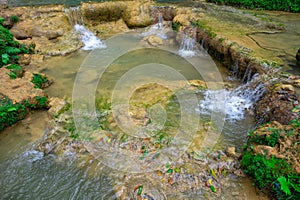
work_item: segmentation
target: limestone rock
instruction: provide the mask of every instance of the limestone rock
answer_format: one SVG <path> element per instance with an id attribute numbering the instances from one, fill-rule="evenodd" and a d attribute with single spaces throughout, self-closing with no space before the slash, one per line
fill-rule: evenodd
<path id="1" fill-rule="evenodd" d="M 159 37 L 155 35 L 150 35 L 147 39 L 148 43 L 153 46 L 159 46 L 163 44 L 163 40 Z"/>
<path id="2" fill-rule="evenodd" d="M 279 87 L 282 89 L 288 91 L 294 92 L 294 88 L 292 85 L 284 84 L 283 84 Z"/>
<path id="3" fill-rule="evenodd" d="M 11 29 L 10 30 L 11 32 L 16 39 L 21 40 L 27 39 L 29 37 L 24 31 L 19 29 L 15 26 Z"/>
<path id="4" fill-rule="evenodd" d="M 69 105 L 64 99 L 61 99 L 56 97 L 52 97 L 49 99 L 49 103 L 50 109 L 49 108 L 48 113 L 51 117 L 55 117 L 59 116 L 62 112 L 66 110 Z"/>
<path id="5" fill-rule="evenodd" d="M 150 5 L 149 3 L 133 2 L 129 2 L 125 11 L 122 16 L 123 16 L 123 18 L 128 27 L 144 27 L 148 26 L 152 24 L 152 19 L 150 13 Z"/>
<path id="6" fill-rule="evenodd" d="M 228 147 L 226 151 L 226 152 L 228 156 L 235 157 L 236 156 L 235 147 Z"/>

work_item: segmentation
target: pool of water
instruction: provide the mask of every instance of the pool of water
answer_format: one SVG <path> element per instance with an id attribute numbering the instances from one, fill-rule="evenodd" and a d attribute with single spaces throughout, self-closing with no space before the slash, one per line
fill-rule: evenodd
<path id="1" fill-rule="evenodd" d="M 164 191 L 156 181 L 152 181 L 142 174 L 137 180 L 128 178 L 124 174 L 107 167 L 96 159 L 82 159 L 70 151 L 58 156 L 52 154 L 46 155 L 35 150 L 35 141 L 41 139 L 45 130 L 45 113 L 39 114 L 34 114 L 31 121 L 23 121 L 14 127 L 8 129 L 1 135 L 0 142 L 1 152 L 13 152 L 1 157 L 0 173 L 0 196 L 4 199 L 34 199 L 38 198 L 53 199 L 122 199 L 115 191 L 120 191 L 120 187 L 134 188 L 137 183 L 143 184 L 145 188 L 152 188 L 152 194 L 157 194 L 157 199 L 239 199 L 244 196 L 246 200 L 256 195 L 254 189 L 242 179 L 232 176 L 227 177 L 228 184 L 222 189 L 221 196 L 201 191 L 195 191 L 182 194 L 174 192 L 171 196 L 169 191 Z M 187 80 L 199 79 L 208 81 L 211 90 L 221 80 L 234 88 L 238 85 L 236 81 L 230 81 L 227 69 L 222 66 L 217 67 L 219 74 L 215 74 L 211 67 L 214 63 L 204 52 L 198 51 L 198 57 L 182 59 L 177 52 L 180 45 L 169 41 L 164 48 L 154 48 L 146 43 L 139 31 L 126 34 L 118 35 L 103 42 L 107 45 L 107 49 L 100 49 L 89 52 L 81 50 L 73 54 L 63 57 L 54 57 L 47 59 L 42 72 L 54 78 L 54 84 L 45 90 L 49 96 L 67 97 L 80 99 L 109 98 L 116 92 L 123 94 L 116 86 L 122 80 L 120 88 L 124 90 L 135 84 L 140 87 L 146 83 L 157 82 L 161 84 L 167 84 L 171 81 L 177 83 L 183 78 Z M 215 147 L 219 149 L 224 149 L 229 146 L 235 146 L 239 151 L 246 140 L 247 131 L 255 126 L 253 115 L 246 114 L 244 118 L 237 120 L 226 120 L 220 137 Z M 203 124 L 212 120 L 210 114 L 202 114 Z M 195 92 L 198 101 L 205 99 L 203 93 Z M 132 50 L 119 52 L 132 46 L 137 47 Z M 139 71 L 133 71 L 138 66 L 142 66 Z M 23 127 L 26 123 L 30 124 L 29 128 Z M 15 138 L 19 138 L 21 142 L 15 142 Z M 172 74 L 180 73 L 182 77 L 177 76 Z M 126 75 L 132 78 L 122 79 Z M 30 127 L 36 127 L 36 130 L 31 130 Z M 109 65 L 105 65 L 106 61 L 110 61 Z M 27 135 L 25 141 L 22 134 Z M 200 71 L 194 69 L 196 65 Z M 172 66 L 171 71 L 167 66 Z M 215 123 L 209 123 L 211 127 Z M 162 68 L 168 70 L 163 72 Z"/>

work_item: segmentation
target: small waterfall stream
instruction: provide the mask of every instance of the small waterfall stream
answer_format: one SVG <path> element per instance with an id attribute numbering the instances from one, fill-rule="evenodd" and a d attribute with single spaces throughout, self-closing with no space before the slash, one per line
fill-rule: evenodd
<path id="1" fill-rule="evenodd" d="M 245 111 L 250 110 L 255 102 L 258 101 L 265 91 L 265 87 L 263 83 L 259 80 L 259 76 L 260 75 L 256 74 L 252 76 L 252 80 L 238 87 L 234 90 L 229 90 L 225 89 L 219 90 L 208 90 L 204 92 L 204 100 L 200 100 L 200 112 L 203 114 L 209 114 L 212 112 L 225 112 L 226 116 L 229 121 L 234 121 L 243 119 L 245 116 Z M 227 97 L 225 101 L 222 105 L 219 101 L 216 101 L 223 96 Z M 225 110 L 224 108 L 225 105 Z"/>
<path id="2" fill-rule="evenodd" d="M 75 31 L 80 34 L 82 42 L 83 42 L 84 46 L 82 49 L 85 50 L 91 50 L 95 49 L 106 48 L 107 46 L 102 42 L 100 38 L 99 38 L 93 33 L 84 26 L 84 22 L 81 14 L 80 7 L 71 7 L 65 10 L 65 11 L 68 17 L 70 24 L 74 26 Z"/>
<path id="3" fill-rule="evenodd" d="M 183 57 L 192 57 L 196 55 L 196 51 L 195 50 L 197 42 L 196 41 L 195 37 L 193 37 L 190 35 L 185 34 L 182 40 L 179 51 L 178 50 L 179 55 L 181 55 Z"/>

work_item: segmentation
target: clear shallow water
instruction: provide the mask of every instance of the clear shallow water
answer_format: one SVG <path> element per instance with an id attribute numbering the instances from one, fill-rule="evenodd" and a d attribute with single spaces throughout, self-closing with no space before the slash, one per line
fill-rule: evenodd
<path id="1" fill-rule="evenodd" d="M 29 146 L 25 147 L 18 153 L 5 159 L 0 165 L 1 174 L 0 176 L 1 182 L 0 197 L 6 199 L 20 199 L 27 198 L 36 199 L 40 198 L 45 199 L 82 199 L 86 198 L 91 199 L 115 199 L 115 194 L 114 190 L 119 183 L 115 181 L 114 177 L 107 174 L 111 174 L 110 169 L 103 169 L 102 164 L 93 164 L 85 165 L 79 169 L 78 164 L 79 160 L 75 158 L 72 154 L 57 157 L 53 155 L 45 156 L 39 152 L 32 150 L 34 146 Z M 98 84 L 98 96 L 108 96 L 111 90 L 115 84 L 125 72 L 129 71 L 132 67 L 145 62 L 151 62 L 160 60 L 166 64 L 171 65 L 188 79 L 201 79 L 202 77 L 198 75 L 193 67 L 183 60 L 179 58 L 176 53 L 168 53 L 157 50 L 149 49 L 140 49 L 142 50 L 133 51 L 120 57 L 109 66 L 101 78 L 99 84 L 101 85 L 100 90 Z M 51 76 L 55 79 L 55 83 L 45 91 L 51 96 L 57 96 L 61 97 L 66 96 L 71 97 L 75 78 L 79 68 L 82 63 L 86 63 L 87 56 L 93 56 L 84 51 L 79 51 L 77 53 L 63 57 L 58 57 L 50 58 L 45 65 L 43 72 Z M 220 140 L 217 146 L 221 148 L 228 146 L 232 146 L 241 147 L 246 138 L 246 132 L 253 127 L 254 123 L 253 117 L 246 115 L 245 119 L 232 122 L 226 122 Z M 244 190 L 247 191 L 252 188 L 244 188 L 242 180 L 233 177 L 229 179 L 229 186 L 224 187 L 223 199 L 234 198 L 231 193 L 237 191 L 244 194 Z M 138 37 L 134 38 L 128 37 L 126 42 L 126 37 L 117 38 L 104 42 L 108 45 L 108 49 L 97 50 L 97 55 L 103 51 L 110 51 L 109 47 L 119 48 L 142 38 Z M 203 193 L 194 192 L 187 194 L 174 194 L 174 196 L 169 196 L 168 199 L 203 199 Z M 208 75 L 213 78 L 214 76 L 204 65 L 201 69 L 203 74 Z M 93 75 L 87 76 L 84 80 L 88 83 L 96 82 Z M 225 68 L 220 68 L 225 79 L 227 73 Z M 177 52 L 179 46 L 171 46 L 170 48 Z M 13 144 L 5 150 L 19 147 Z M 208 199 L 221 199 L 213 195 Z M 132 187 L 137 183 L 129 182 L 129 186 Z M 209 115 L 205 115 L 204 119 L 210 119 Z M 198 64 L 202 65 L 204 62 L 200 60 Z M 102 58 L 106 55 L 102 52 Z M 204 98 L 200 94 L 199 99 Z M 144 185 L 147 181 L 148 180 L 144 180 Z M 251 196 L 255 195 L 251 192 Z"/>

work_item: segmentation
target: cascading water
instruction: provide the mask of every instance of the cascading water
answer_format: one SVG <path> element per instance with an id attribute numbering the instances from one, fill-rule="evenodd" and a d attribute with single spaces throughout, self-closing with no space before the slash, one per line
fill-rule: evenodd
<path id="1" fill-rule="evenodd" d="M 255 74 L 252 79 L 252 80 L 245 84 L 240 86 L 233 91 L 224 89 L 220 90 L 208 90 L 204 92 L 204 100 L 200 100 L 200 112 L 203 114 L 209 114 L 214 111 L 215 112 L 225 112 L 228 121 L 236 120 L 240 120 L 244 118 L 246 110 L 250 110 L 255 102 L 258 101 L 265 91 L 265 85 L 259 81 L 258 74 Z M 219 99 L 225 95 L 225 101 L 223 104 L 216 100 Z"/>
<path id="2" fill-rule="evenodd" d="M 251 80 L 252 70 L 251 66 L 249 63 L 246 69 L 245 73 L 243 77 L 242 82 L 245 83 L 249 82 Z"/>
<path id="3" fill-rule="evenodd" d="M 158 21 L 159 22 L 149 28 L 147 31 L 141 34 L 144 38 L 145 37 L 152 35 L 155 35 L 161 38 L 162 39 L 167 39 L 167 37 L 165 33 L 165 31 L 163 27 L 163 16 L 160 14 L 159 13 Z"/>
<path id="4" fill-rule="evenodd" d="M 232 67 L 232 74 L 231 78 L 234 80 L 237 80 L 239 75 L 239 70 L 238 61 L 237 59 Z"/>
<path id="5" fill-rule="evenodd" d="M 68 17 L 69 21 L 74 27 L 75 31 L 79 33 L 81 35 L 81 39 L 84 45 L 83 50 L 91 50 L 95 49 L 106 48 L 106 45 L 95 35 L 83 25 L 83 19 L 79 7 L 72 7 L 65 10 L 65 11 Z"/>
<path id="6" fill-rule="evenodd" d="M 182 57 L 192 57 L 196 55 L 195 46 L 196 48 L 196 42 L 195 38 L 190 35 L 187 35 L 185 34 L 183 39 L 182 40 L 180 48 L 178 52 Z"/>

